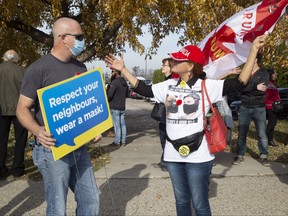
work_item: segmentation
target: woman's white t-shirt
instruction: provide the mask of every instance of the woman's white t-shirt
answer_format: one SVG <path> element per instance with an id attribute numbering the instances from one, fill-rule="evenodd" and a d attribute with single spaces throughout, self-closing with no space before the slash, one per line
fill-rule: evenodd
<path id="1" fill-rule="evenodd" d="M 191 88 L 183 81 L 177 86 L 179 79 L 169 79 L 169 80 L 152 85 L 152 90 L 156 101 L 164 103 L 166 107 L 166 126 L 167 134 L 172 141 L 198 132 L 203 131 L 202 97 L 201 92 L 201 86 L 202 80 L 199 78 Z M 164 152 L 164 160 L 172 162 L 190 162 L 197 163 L 210 161 L 214 159 L 214 155 L 209 152 L 206 139 L 204 134 L 202 143 L 197 151 L 191 153 L 187 156 L 180 155 L 180 154 L 167 139 Z M 211 103 L 214 103 L 222 100 L 223 80 L 214 80 L 206 79 L 206 87 Z M 205 112 L 207 113 L 210 107 L 205 95 L 204 103 L 205 105 Z"/>

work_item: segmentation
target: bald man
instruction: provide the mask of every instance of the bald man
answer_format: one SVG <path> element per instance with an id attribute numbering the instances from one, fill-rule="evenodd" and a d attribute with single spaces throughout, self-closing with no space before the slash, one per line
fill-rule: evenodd
<path id="1" fill-rule="evenodd" d="M 33 133 L 36 138 L 36 144 L 33 150 L 33 160 L 43 176 L 45 191 L 45 197 L 47 204 L 46 215 L 66 215 L 66 204 L 68 187 L 74 192 L 75 199 L 77 203 L 76 215 L 99 215 L 99 194 L 90 158 L 85 145 L 56 161 L 54 161 L 50 146 L 54 146 L 56 141 L 51 134 L 45 131 L 43 119 L 39 105 L 37 94 L 37 90 L 72 77 L 79 73 L 87 71 L 86 66 L 74 58 L 84 50 L 84 40 L 82 31 L 79 23 L 73 19 L 67 18 L 60 18 L 54 24 L 53 29 L 54 45 L 51 52 L 30 65 L 24 77 L 19 101 L 17 111 L 17 115 L 20 121 L 27 129 Z M 30 109 L 35 102 L 35 118 L 31 115 Z M 101 136 L 99 136 L 94 139 L 99 140 Z"/>
<path id="2" fill-rule="evenodd" d="M 14 157 L 11 172 L 14 177 L 19 177 L 23 175 L 25 167 L 24 162 L 25 147 L 27 140 L 27 130 L 21 125 L 16 116 L 16 111 L 20 90 L 21 84 L 24 74 L 24 68 L 17 65 L 18 58 L 18 54 L 13 50 L 8 50 L 3 57 L 4 62 L 0 66 L 0 104 L 2 112 L 2 117 L 0 117 L 0 178 L 6 178 L 8 174 L 8 168 L 6 167 L 7 149 L 8 141 L 11 125 L 13 123 L 15 135 Z"/>

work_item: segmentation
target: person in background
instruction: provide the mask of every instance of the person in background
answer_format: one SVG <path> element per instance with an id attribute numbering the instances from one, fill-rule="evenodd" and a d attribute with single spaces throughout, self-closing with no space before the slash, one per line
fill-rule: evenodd
<path id="1" fill-rule="evenodd" d="M 159 122 L 158 121 L 159 131 L 159 135 L 162 151 L 160 162 L 156 165 L 161 168 L 162 171 L 167 171 L 167 168 L 166 163 L 164 160 L 164 151 L 166 140 L 166 109 L 164 108 L 162 116 Z M 162 73 L 165 77 L 165 80 L 171 79 L 173 74 L 171 70 L 172 64 L 171 66 L 172 58 L 164 58 L 162 61 Z"/>
<path id="2" fill-rule="evenodd" d="M 91 160 L 85 145 L 55 161 L 52 154 L 51 147 L 54 146 L 56 141 L 51 134 L 45 130 L 43 118 L 39 105 L 39 99 L 37 95 L 37 90 L 70 78 L 87 71 L 86 66 L 74 58 L 84 50 L 84 38 L 80 24 L 75 20 L 63 17 L 55 21 L 52 32 L 54 40 L 53 48 L 50 53 L 42 57 L 30 65 L 25 74 L 22 85 L 16 114 L 23 126 L 33 133 L 36 138 L 36 142 L 33 151 L 33 161 L 42 174 L 45 192 L 45 199 L 47 204 L 46 211 L 46 215 L 66 216 L 67 196 L 69 187 L 74 194 L 74 197 L 77 204 L 76 215 L 87 215 L 92 216 L 99 215 L 99 192 L 96 181 Z M 35 101 L 35 114 L 33 117 L 31 109 Z M 101 135 L 95 137 L 94 141 L 100 141 Z"/>
<path id="3" fill-rule="evenodd" d="M 258 146 L 260 154 L 260 159 L 263 166 L 267 167 L 271 166 L 268 160 L 268 142 L 266 134 L 266 120 L 265 97 L 265 93 L 269 79 L 269 75 L 267 71 L 263 69 L 261 69 L 259 65 L 262 59 L 262 54 L 258 53 L 254 63 L 254 65 L 251 77 L 245 89 L 241 93 L 241 105 L 239 110 L 238 125 L 237 155 L 234 159 L 233 164 L 238 165 L 244 162 L 244 156 L 246 151 L 247 141 L 247 136 L 251 120 L 253 120 L 255 124 L 258 141 Z"/>
<path id="4" fill-rule="evenodd" d="M 111 113 L 113 121 L 115 137 L 114 136 L 114 141 L 110 146 L 116 147 L 125 146 L 126 144 L 126 130 L 125 115 L 126 103 L 126 99 L 129 95 L 129 88 L 126 81 L 122 76 L 121 78 L 121 72 L 114 69 L 112 71 L 111 82 L 107 88 L 107 95 Z"/>
<path id="5" fill-rule="evenodd" d="M 125 77 L 135 88 L 136 92 L 147 97 L 154 97 L 156 101 L 164 103 L 168 113 L 167 102 L 167 98 L 171 95 L 176 98 L 175 108 L 169 110 L 171 117 L 166 116 L 166 127 L 167 137 L 164 152 L 164 156 L 171 179 L 176 201 L 176 211 L 178 216 L 188 215 L 192 215 L 192 206 L 197 216 L 201 215 L 210 216 L 211 212 L 209 201 L 209 190 L 210 176 L 215 156 L 209 152 L 207 141 L 203 131 L 203 125 L 202 100 L 204 99 L 206 116 L 210 108 L 208 101 L 201 96 L 201 84 L 206 75 L 203 71 L 203 66 L 206 59 L 200 49 L 196 46 L 190 45 L 184 47 L 179 51 L 174 53 L 170 53 L 170 57 L 173 58 L 172 69 L 173 73 L 179 74 L 179 78 L 170 79 L 159 83 L 148 86 L 139 80 L 129 72 L 124 63 L 123 54 L 119 60 L 111 54 L 105 57 L 105 61 L 109 66 L 122 72 Z M 265 43 L 267 35 L 263 35 L 256 38 L 253 43 L 246 63 L 238 78 L 223 80 L 218 80 L 206 79 L 206 86 L 211 102 L 221 101 L 223 96 L 232 91 L 241 91 L 250 78 L 253 67 L 258 51 Z M 183 114 L 183 97 L 193 93 L 199 94 L 199 106 L 193 119 L 187 119 Z M 178 147 L 180 141 L 185 140 L 187 145 Z M 189 145 L 194 142 L 198 148 Z M 195 108 L 191 107 L 187 110 L 190 111 Z M 181 151 L 184 147 L 186 151 Z"/>
<path id="6" fill-rule="evenodd" d="M 225 124 L 228 129 L 227 136 L 226 140 L 228 145 L 231 145 L 232 141 L 232 131 L 234 127 L 234 123 L 232 115 L 232 112 L 228 104 L 228 100 L 226 95 L 223 100 L 221 102 L 217 102 L 216 104 L 218 107 L 219 111 L 223 117 Z M 231 75 L 239 75 L 241 71 L 241 69 L 237 67 L 230 71 L 225 74 L 219 78 L 220 80 L 225 79 Z"/>
<path id="7" fill-rule="evenodd" d="M 272 103 L 276 101 L 280 101 L 281 99 L 277 88 L 275 85 L 278 75 L 277 71 L 276 71 L 272 69 L 268 69 L 269 77 L 269 81 L 267 86 L 265 103 L 266 109 L 266 114 L 268 122 L 267 124 L 266 133 L 268 140 L 268 145 L 271 146 L 275 146 L 275 143 L 273 137 L 275 127 L 277 123 L 277 114 L 273 112 L 272 107 Z"/>
<path id="8" fill-rule="evenodd" d="M 9 50 L 3 55 L 4 62 L 0 66 L 0 104 L 2 111 L 2 117 L 0 117 L 0 176 L 5 178 L 8 172 L 8 168 L 6 166 L 7 150 L 8 140 L 10 132 L 11 124 L 13 122 L 15 137 L 14 156 L 12 168 L 12 173 L 14 177 L 19 177 L 24 175 L 25 166 L 24 161 L 25 150 L 27 139 L 27 131 L 21 124 L 16 116 L 16 110 L 19 97 L 22 80 L 24 75 L 25 69 L 17 64 L 19 57 L 17 53 L 13 50 Z"/>

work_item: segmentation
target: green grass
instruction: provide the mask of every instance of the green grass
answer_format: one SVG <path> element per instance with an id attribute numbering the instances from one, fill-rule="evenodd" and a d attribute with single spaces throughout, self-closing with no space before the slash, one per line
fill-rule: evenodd
<path id="1" fill-rule="evenodd" d="M 274 135 L 274 139 L 277 146 L 275 147 L 269 147 L 269 161 L 275 161 L 284 163 L 288 163 L 288 120 L 278 120 L 275 130 Z M 89 153 L 90 153 L 93 165 L 95 171 L 101 168 L 106 164 L 110 162 L 109 151 L 105 148 L 96 143 L 89 143 L 87 145 Z M 28 147 L 27 146 L 25 156 L 25 164 L 26 168 L 25 170 L 26 174 L 21 178 L 29 178 L 34 180 L 38 180 L 42 179 L 41 174 L 38 172 L 37 167 L 34 166 L 32 159 L 32 148 Z M 259 157 L 258 143 L 254 123 L 251 123 L 250 128 L 247 139 L 247 150 L 246 155 L 255 158 L 255 159 Z M 13 158 L 14 136 L 13 129 L 10 130 L 12 131 L 10 134 L 8 148 L 7 167 L 11 167 Z M 234 123 L 235 126 L 233 130 L 232 137 L 232 145 L 227 147 L 227 151 L 230 152 L 236 153 L 236 149 L 237 133 L 238 131 L 237 126 L 238 124 L 236 120 Z M 11 176 L 7 178 L 12 178 Z"/>
<path id="2" fill-rule="evenodd" d="M 96 143 L 88 143 L 87 146 L 88 151 L 91 156 L 91 158 L 94 170 L 96 171 L 98 170 L 106 164 L 109 163 L 110 159 L 109 154 L 107 150 Z M 42 176 L 35 165 L 34 165 L 32 157 L 32 148 L 27 146 L 26 148 L 25 155 L 25 174 L 22 178 L 28 178 L 34 180 L 41 180 Z M 14 135 L 14 130 L 12 127 L 11 130 L 8 142 L 7 159 L 7 167 L 9 168 L 12 166 L 13 160 L 14 142 L 15 144 Z M 14 177 L 8 176 L 7 180 L 10 180 Z"/>
<path id="3" fill-rule="evenodd" d="M 268 157 L 270 161 L 275 161 L 284 163 L 288 163 L 288 121 L 286 120 L 278 120 L 274 133 L 274 140 L 277 146 L 273 147 L 269 146 L 268 149 Z M 247 138 L 247 150 L 245 155 L 249 156 L 255 159 L 259 157 L 258 142 L 256 133 L 256 129 L 254 124 L 253 121 L 250 125 L 250 129 Z M 236 153 L 237 144 L 238 122 L 234 120 L 234 127 L 232 135 L 232 142 L 231 146 L 228 146 L 227 150 L 231 152 Z"/>

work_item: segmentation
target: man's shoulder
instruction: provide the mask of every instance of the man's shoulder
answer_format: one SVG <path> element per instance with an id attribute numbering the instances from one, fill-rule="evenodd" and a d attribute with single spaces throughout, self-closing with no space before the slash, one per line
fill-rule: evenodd
<path id="1" fill-rule="evenodd" d="M 114 87 L 114 88 L 118 86 L 120 82 L 118 81 L 120 80 L 114 79 L 115 80 L 111 81 L 109 85 L 111 86 L 109 87 Z"/>
<path id="2" fill-rule="evenodd" d="M 48 54 L 41 57 L 37 60 L 32 63 L 29 67 L 30 68 L 37 68 L 37 69 L 41 68 L 50 67 L 48 68 L 58 65 L 63 65 L 63 62 L 62 62 L 51 54 L 51 53 Z M 68 64 L 77 65 L 75 66 L 86 68 L 85 64 L 77 60 L 78 59 L 71 58 Z"/>
<path id="3" fill-rule="evenodd" d="M 0 71 L 1 69 L 5 70 L 9 69 L 10 70 L 14 70 L 14 69 L 18 71 L 21 70 L 19 71 L 24 71 L 25 69 L 17 64 L 11 61 L 4 61 L 4 62 L 0 64 Z"/>
<path id="4" fill-rule="evenodd" d="M 268 71 L 264 68 L 260 68 L 257 72 L 257 74 L 256 72 L 257 76 L 254 76 L 252 79 L 254 78 L 261 81 L 258 82 L 263 82 L 263 80 L 267 82 L 269 79 L 269 75 Z"/>
<path id="5" fill-rule="evenodd" d="M 263 68 L 260 68 L 257 72 L 257 73 L 267 75 L 265 74 L 269 74 L 268 73 L 267 69 Z"/>
<path id="6" fill-rule="evenodd" d="M 86 67 L 84 63 L 79 61 L 80 60 L 74 59 L 76 58 L 71 58 L 70 63 L 73 64 L 74 64 L 80 67 Z"/>
<path id="7" fill-rule="evenodd" d="M 19 66 L 17 64 L 12 61 L 3 61 L 0 65 L 0 67 L 10 67 L 13 66 L 11 67 L 15 66 Z"/>
<path id="8" fill-rule="evenodd" d="M 52 65 L 50 64 L 54 61 L 50 54 L 46 54 L 48 55 L 45 55 L 41 57 L 32 63 L 28 68 L 29 70 L 29 68 L 38 67 L 44 67 L 46 65 Z"/>
<path id="9" fill-rule="evenodd" d="M 124 78 L 122 77 L 118 77 L 114 79 L 111 83 L 119 83 L 119 85 L 122 81 L 123 83 L 123 80 L 126 82 Z"/>

